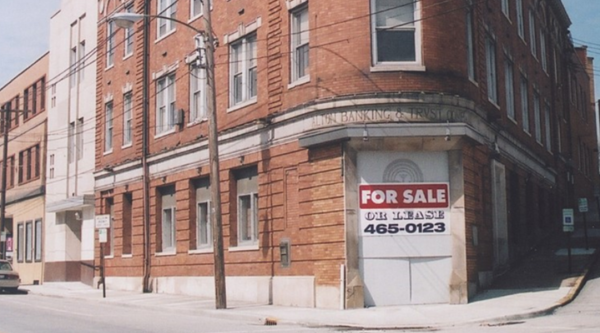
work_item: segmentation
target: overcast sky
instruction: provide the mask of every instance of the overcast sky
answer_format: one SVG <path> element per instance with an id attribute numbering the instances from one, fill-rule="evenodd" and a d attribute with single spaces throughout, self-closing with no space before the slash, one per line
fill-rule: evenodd
<path id="1" fill-rule="evenodd" d="M 60 8 L 60 0 L 0 0 L 0 8 L 2 8 L 3 14 L 0 20 L 0 87 L 2 87 L 44 54 L 48 51 L 49 29 L 50 17 Z"/>
<path id="2" fill-rule="evenodd" d="M 3 15 L 0 21 L 0 87 L 4 86 L 8 81 L 17 75 L 45 53 L 48 49 L 49 31 L 49 25 L 50 17 L 60 8 L 60 0 L 0 0 L 0 6 L 3 10 Z M 598 16 L 600 12 L 600 0 L 562 0 L 572 21 L 571 31 L 575 45 L 588 45 L 589 56 L 596 58 L 595 70 L 596 90 L 596 99 L 600 99 L 600 73 L 597 69 L 600 65 L 600 20 Z"/>

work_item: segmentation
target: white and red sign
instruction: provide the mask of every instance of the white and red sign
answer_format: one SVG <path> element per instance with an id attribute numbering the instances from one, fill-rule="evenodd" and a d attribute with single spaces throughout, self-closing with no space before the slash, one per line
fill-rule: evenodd
<path id="1" fill-rule="evenodd" d="M 359 186 L 359 203 L 362 235 L 383 235 L 440 234 L 449 234 L 449 215 L 450 211 L 449 196 L 449 183 L 401 183 L 399 184 L 364 184 Z"/>

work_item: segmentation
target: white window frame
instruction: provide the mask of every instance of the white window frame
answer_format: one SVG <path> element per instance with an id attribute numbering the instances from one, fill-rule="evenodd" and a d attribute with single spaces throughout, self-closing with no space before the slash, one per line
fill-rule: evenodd
<path id="1" fill-rule="evenodd" d="M 510 19 L 509 14 L 509 1 L 507 0 L 501 0 L 501 5 L 502 11 L 505 16 Z"/>
<path id="2" fill-rule="evenodd" d="M 237 199 L 238 205 L 238 213 L 237 211 L 238 219 L 238 246 L 255 245 L 258 243 L 258 193 L 255 192 L 239 194 Z M 247 198 L 248 199 L 249 207 L 244 207 Z M 246 214 L 250 210 L 250 215 Z"/>
<path id="3" fill-rule="evenodd" d="M 33 221 L 27 221 L 25 225 L 25 262 L 33 262 L 33 241 L 34 243 L 33 236 L 34 238 L 33 231 Z"/>
<path id="4" fill-rule="evenodd" d="M 206 0 L 190 0 L 190 21 L 203 15 L 203 6 L 202 1 L 208 1 Z"/>
<path id="5" fill-rule="evenodd" d="M 132 144 L 132 139 L 133 129 L 132 125 L 133 113 L 133 96 L 132 92 L 128 92 L 123 95 L 123 146 L 128 146 Z"/>
<path id="6" fill-rule="evenodd" d="M 81 117 L 77 119 L 77 122 L 75 126 L 75 139 L 76 159 L 78 160 L 82 160 L 84 155 L 84 141 L 83 137 L 84 133 L 84 119 L 85 118 Z"/>
<path id="7" fill-rule="evenodd" d="M 176 100 L 175 73 L 172 72 L 159 77 L 156 81 L 156 136 L 173 132 L 175 128 L 175 104 Z"/>
<path id="8" fill-rule="evenodd" d="M 85 77 L 86 61 L 85 63 L 86 57 L 86 48 L 86 44 L 85 40 L 83 40 L 79 42 L 78 59 L 78 67 L 79 83 L 83 82 L 83 81 Z"/>
<path id="9" fill-rule="evenodd" d="M 521 76 L 520 88 L 521 108 L 521 113 L 522 127 L 525 132 L 530 133 L 529 111 L 528 94 L 528 83 L 525 77 Z"/>
<path id="10" fill-rule="evenodd" d="M 546 48 L 546 35 L 542 28 L 541 30 L 540 28 L 540 55 L 542 67 L 544 71 L 544 72 L 548 73 L 547 55 Z"/>
<path id="11" fill-rule="evenodd" d="M 545 103 L 544 121 L 545 125 L 545 144 L 548 151 L 551 152 L 552 150 L 552 140 L 551 142 L 552 135 L 551 118 L 550 105 L 547 103 Z"/>
<path id="12" fill-rule="evenodd" d="M 172 206 L 170 207 L 162 207 L 161 231 L 162 235 L 161 250 L 162 253 L 174 253 L 176 250 L 176 208 Z"/>
<path id="13" fill-rule="evenodd" d="M 535 138 L 537 142 L 541 144 L 542 143 L 541 122 L 540 98 L 539 92 L 535 91 L 534 92 L 533 96 L 534 98 L 533 102 L 534 104 L 534 122 Z"/>
<path id="14" fill-rule="evenodd" d="M 134 27 L 132 26 L 125 29 L 124 30 L 124 58 L 126 58 L 132 55 L 134 50 L 133 43 L 134 45 Z M 126 7 L 125 11 L 128 13 L 132 13 L 133 11 L 133 3 L 132 3 Z"/>
<path id="15" fill-rule="evenodd" d="M 494 38 L 492 36 L 488 35 L 485 42 L 486 52 L 485 56 L 486 56 L 487 85 L 488 99 L 493 103 L 497 105 L 498 103 L 497 70 L 496 57 L 496 46 Z"/>
<path id="16" fill-rule="evenodd" d="M 115 38 L 114 34 L 115 30 L 115 25 L 114 21 L 109 20 L 107 24 L 107 34 L 106 49 L 106 68 L 110 68 L 114 65 L 115 43 Z"/>
<path id="17" fill-rule="evenodd" d="M 208 114 L 207 107 L 207 92 L 208 90 L 206 76 L 206 68 L 195 61 L 190 63 L 189 77 L 190 83 L 190 112 L 189 123 L 196 123 L 206 119 Z"/>
<path id="18" fill-rule="evenodd" d="M 114 106 L 113 101 L 110 101 L 105 104 L 105 118 L 104 135 L 105 133 L 104 142 L 105 142 L 104 147 L 104 153 L 111 152 L 113 148 L 113 124 Z"/>
<path id="19" fill-rule="evenodd" d="M 524 25 L 523 7 L 522 0 L 516 0 L 516 4 L 515 5 L 516 9 L 517 27 L 519 37 L 524 41 L 525 36 Z"/>
<path id="20" fill-rule="evenodd" d="M 75 87 L 77 83 L 77 47 L 75 46 L 70 49 L 69 54 L 69 67 L 70 71 L 69 80 L 69 84 L 71 88 Z"/>
<path id="21" fill-rule="evenodd" d="M 309 54 L 310 50 L 309 43 L 309 28 L 308 3 L 304 3 L 304 4 L 293 9 L 290 13 L 290 48 L 291 52 L 290 57 L 291 77 L 290 84 L 301 80 L 305 82 L 309 80 L 309 71 L 310 59 Z M 305 23 L 306 27 L 302 27 L 303 23 Z"/>
<path id="22" fill-rule="evenodd" d="M 507 57 L 505 61 L 505 83 L 506 105 L 506 109 L 507 117 L 515 122 L 515 108 L 514 85 L 514 66 L 512 61 Z"/>
<path id="23" fill-rule="evenodd" d="M 230 108 L 243 106 L 257 101 L 257 37 L 256 33 L 252 33 L 235 41 L 230 44 L 230 75 L 229 79 L 230 85 Z M 240 87 L 235 87 L 237 82 Z"/>
<path id="24" fill-rule="evenodd" d="M 37 219 L 34 223 L 35 223 L 34 232 L 35 236 L 34 251 L 34 261 L 37 262 L 41 262 L 42 260 L 42 238 L 43 234 L 42 229 L 42 221 L 41 219 Z"/>
<path id="25" fill-rule="evenodd" d="M 422 64 L 421 41 L 421 1 L 417 0 L 402 0 L 407 4 L 413 4 L 413 18 L 411 24 L 401 24 L 400 26 L 394 27 L 379 26 L 377 20 L 377 1 L 386 1 L 384 0 L 371 0 L 371 10 L 372 16 L 371 23 L 372 63 L 373 65 L 370 71 L 380 71 L 407 70 L 424 71 L 425 69 Z M 395 31 L 414 31 L 414 61 L 378 61 L 379 56 L 377 38 L 378 31 L 382 30 L 389 29 Z"/>
<path id="26" fill-rule="evenodd" d="M 212 244 L 212 230 L 210 210 L 211 206 L 210 201 L 202 201 L 197 203 L 197 214 L 196 237 L 196 249 L 202 249 L 211 248 Z"/>
<path id="27" fill-rule="evenodd" d="M 532 9 L 530 9 L 529 12 L 529 23 L 530 47 L 532 55 L 537 58 L 537 46 L 535 28 L 535 15 Z"/>
<path id="28" fill-rule="evenodd" d="M 176 14 L 177 0 L 157 0 L 158 15 L 172 18 L 176 20 Z M 157 39 L 161 39 L 176 30 L 176 25 L 174 21 L 166 19 L 157 18 Z M 164 31 L 160 30 L 164 27 Z"/>
<path id="29" fill-rule="evenodd" d="M 67 141 L 68 149 L 67 153 L 68 157 L 68 162 L 71 163 L 75 162 L 76 150 L 75 134 L 76 130 L 76 125 L 74 121 L 69 123 L 68 134 L 68 139 Z"/>

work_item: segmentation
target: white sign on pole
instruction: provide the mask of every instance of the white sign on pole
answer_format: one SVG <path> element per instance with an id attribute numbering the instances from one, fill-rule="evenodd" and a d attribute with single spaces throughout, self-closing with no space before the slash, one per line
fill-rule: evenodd
<path id="1" fill-rule="evenodd" d="M 579 212 L 588 212 L 588 203 L 587 198 L 580 198 L 578 199 L 579 207 Z"/>
<path id="2" fill-rule="evenodd" d="M 110 228 L 110 215 L 106 214 L 107 215 L 96 215 L 95 218 L 95 228 L 98 229 L 105 229 Z"/>
<path id="3" fill-rule="evenodd" d="M 102 243 L 106 243 L 108 239 L 108 234 L 107 229 L 103 228 L 102 229 L 98 229 L 99 235 L 99 242 Z"/>
<path id="4" fill-rule="evenodd" d="M 573 232 L 574 230 L 574 210 L 572 209 L 563 209 L 563 231 L 566 232 Z"/>

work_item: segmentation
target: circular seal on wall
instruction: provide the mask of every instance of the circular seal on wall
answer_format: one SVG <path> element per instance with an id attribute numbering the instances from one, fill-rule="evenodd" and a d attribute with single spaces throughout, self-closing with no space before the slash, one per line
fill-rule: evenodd
<path id="1" fill-rule="evenodd" d="M 423 175 L 422 171 L 417 164 L 410 160 L 406 159 L 397 159 L 389 164 L 385 169 L 383 175 L 383 182 L 388 183 L 410 183 L 423 182 Z"/>

